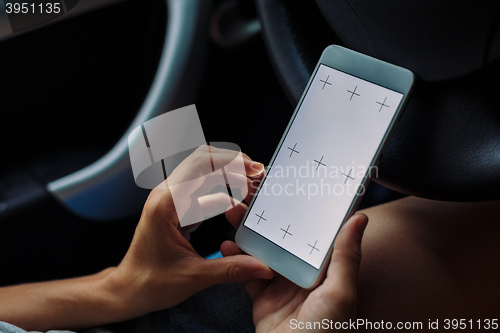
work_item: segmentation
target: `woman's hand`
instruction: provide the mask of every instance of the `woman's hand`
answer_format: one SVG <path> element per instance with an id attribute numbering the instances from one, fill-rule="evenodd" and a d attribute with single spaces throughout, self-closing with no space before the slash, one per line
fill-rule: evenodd
<path id="1" fill-rule="evenodd" d="M 365 214 L 356 214 L 349 219 L 340 231 L 335 242 L 332 256 L 324 281 L 312 291 L 303 289 L 281 276 L 277 276 L 272 282 L 268 280 L 257 280 L 245 282 L 245 287 L 253 302 L 253 318 L 257 332 L 279 332 L 300 331 L 315 332 L 326 331 L 333 327 L 335 322 L 345 322 L 355 317 L 357 298 L 357 277 L 361 256 L 361 239 L 368 220 Z M 228 211 L 225 215 L 236 228 L 239 224 L 247 207 L 243 203 L 237 207 Z M 236 255 L 240 256 L 242 253 L 235 243 L 227 241 L 221 245 L 221 251 L 225 257 L 230 257 Z M 312 326 L 315 322 L 319 323 L 317 327 Z"/>
<path id="2" fill-rule="evenodd" d="M 270 279 L 275 275 L 270 268 L 255 258 L 243 254 L 219 259 L 207 260 L 199 256 L 188 241 L 184 238 L 178 228 L 179 220 L 186 214 L 193 214 L 197 216 L 209 215 L 215 211 L 225 211 L 231 202 L 228 196 L 221 193 L 205 195 L 200 195 L 200 191 L 207 192 L 212 187 L 210 174 L 224 166 L 226 174 L 232 184 L 237 183 L 242 184 L 242 193 L 252 195 L 246 191 L 252 177 L 261 178 L 263 171 L 263 165 L 252 161 L 248 156 L 241 154 L 244 168 L 230 167 L 236 155 L 234 151 L 204 146 L 198 149 L 178 166 L 166 182 L 152 191 L 146 203 L 131 245 L 122 263 L 109 275 L 108 283 L 111 293 L 118 296 L 123 307 L 122 312 L 127 319 L 176 305 L 202 289 L 221 283 L 240 282 L 255 279 Z"/>
<path id="3" fill-rule="evenodd" d="M 325 281 L 312 292 L 300 288 L 278 275 L 271 284 L 274 272 L 256 258 L 241 254 L 235 243 L 225 242 L 220 249 L 227 257 L 209 260 L 200 257 L 179 230 L 179 220 L 191 213 L 196 217 L 208 215 L 234 205 L 226 214 L 228 218 L 235 226 L 239 224 L 246 208 L 243 203 L 230 200 L 227 195 L 215 194 L 202 195 L 216 183 L 211 181 L 214 171 L 224 166 L 226 180 L 231 184 L 240 184 L 246 203 L 255 192 L 254 181 L 259 181 L 263 175 L 263 166 L 242 154 L 243 169 L 231 164 L 235 157 L 235 152 L 204 146 L 183 161 L 166 182 L 152 191 L 146 203 L 131 245 L 120 265 L 89 276 L 48 282 L 32 283 L 0 288 L 0 319 L 30 330 L 71 329 L 85 328 L 127 320 L 158 310 L 176 305 L 202 289 L 221 283 L 247 281 L 246 287 L 254 302 L 254 319 L 258 330 L 266 332 L 290 329 L 290 320 L 315 321 L 326 318 L 334 320 L 346 320 L 355 313 L 356 293 L 355 283 L 360 254 L 359 244 L 367 218 L 363 215 L 356 215 L 343 227 L 337 239 L 333 256 Z"/>

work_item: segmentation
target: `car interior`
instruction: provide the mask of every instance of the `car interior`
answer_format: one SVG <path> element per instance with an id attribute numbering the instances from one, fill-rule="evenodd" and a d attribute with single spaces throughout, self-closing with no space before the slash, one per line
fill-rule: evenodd
<path id="1" fill-rule="evenodd" d="M 500 112 L 497 99 L 500 49 L 500 2 L 482 0 L 475 6 L 465 2 L 424 0 L 363 2 L 347 0 L 292 1 L 284 0 L 63 0 L 64 14 L 38 22 L 20 22 L 0 7 L 0 60 L 3 64 L 0 83 L 2 164 L 0 168 L 0 249 L 2 266 L 6 268 L 0 276 L 0 286 L 90 274 L 120 262 L 130 243 L 149 191 L 135 186 L 128 153 L 127 138 L 131 130 L 157 115 L 191 104 L 196 104 L 206 140 L 236 143 L 250 157 L 265 164 L 269 162 L 322 51 L 327 45 L 338 44 L 412 70 L 417 79 L 412 95 L 396 130 L 380 162 L 378 178 L 373 181 L 360 207 L 368 207 L 409 195 L 448 201 L 476 201 L 500 199 Z M 222 214 L 203 223 L 191 236 L 192 245 L 203 257 L 216 252 L 222 240 L 234 238 L 234 231 Z"/>

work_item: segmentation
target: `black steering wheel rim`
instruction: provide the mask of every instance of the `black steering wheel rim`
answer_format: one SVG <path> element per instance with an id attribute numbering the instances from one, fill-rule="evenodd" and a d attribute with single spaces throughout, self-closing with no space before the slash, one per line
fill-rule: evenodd
<path id="1" fill-rule="evenodd" d="M 495 47 L 498 42 L 498 24 L 495 23 L 486 39 L 490 48 L 480 50 L 483 61 L 479 63 L 471 56 L 470 66 L 453 72 L 448 69 L 430 76 L 418 68 L 426 68 L 426 59 L 418 60 L 420 67 L 411 68 L 417 76 L 416 86 L 397 129 L 380 162 L 376 182 L 403 193 L 433 199 L 456 201 L 470 201 L 500 199 L 500 113 L 495 100 L 495 89 L 493 83 L 500 72 L 500 65 Z M 334 24 L 325 20 L 325 2 L 317 0 L 320 8 L 312 2 L 294 2 L 283 0 L 255 0 L 266 46 L 277 75 L 291 103 L 295 106 L 300 97 L 322 49 L 330 44 L 340 44 L 370 54 L 370 47 L 364 49 L 356 44 L 356 35 L 351 41 L 340 37 L 330 29 Z M 308 25 L 300 24 L 301 16 L 309 16 Z M 499 8 L 495 4 L 493 19 L 497 21 Z M 407 67 L 407 63 L 402 60 L 391 62 Z M 339 3 L 348 1 L 339 0 L 328 3 Z"/>

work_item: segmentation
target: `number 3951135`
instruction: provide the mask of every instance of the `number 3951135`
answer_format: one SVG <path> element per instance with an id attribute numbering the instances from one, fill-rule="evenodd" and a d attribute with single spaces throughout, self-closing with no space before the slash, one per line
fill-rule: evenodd
<path id="1" fill-rule="evenodd" d="M 6 2 L 5 5 L 6 13 L 9 14 L 57 14 L 61 13 L 62 9 L 61 7 L 61 3 L 57 2 L 51 3 L 50 2 L 46 3 L 18 2 L 10 3 L 12 2 Z"/>

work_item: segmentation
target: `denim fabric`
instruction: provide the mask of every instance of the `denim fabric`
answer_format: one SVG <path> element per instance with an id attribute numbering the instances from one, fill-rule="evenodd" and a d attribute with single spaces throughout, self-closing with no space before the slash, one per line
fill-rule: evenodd
<path id="1" fill-rule="evenodd" d="M 27 331 L 15 326 L 4 322 L 0 322 L 0 333 L 27 333 Z M 46 333 L 72 333 L 74 332 L 66 331 L 50 331 Z M 38 333 L 40 332 L 34 331 L 30 331 L 30 333 Z"/>
<path id="2" fill-rule="evenodd" d="M 26 333 L 26 331 L 19 328 L 10 324 L 4 322 L 0 322 L 0 333 Z"/>
<path id="3" fill-rule="evenodd" d="M 255 332 L 252 317 L 252 303 L 248 295 L 241 284 L 236 283 L 215 286 L 207 289 L 196 294 L 181 304 L 173 308 L 166 310 L 153 313 L 141 318 L 118 324 L 107 326 L 107 328 L 116 333 L 135 333 L 194 332 L 198 333 L 233 332 L 244 333 L 251 332 Z"/>
<path id="4" fill-rule="evenodd" d="M 28 332 L 20 328 L 10 324 L 3 322 L 0 321 L 0 333 L 42 333 L 38 331 L 32 331 Z M 83 333 L 115 333 L 108 330 L 109 329 L 100 328 L 96 328 L 88 330 L 87 330 Z M 74 333 L 76 332 L 69 331 L 63 330 L 65 331 L 58 331 L 53 330 L 46 332 L 49 333 Z"/>

